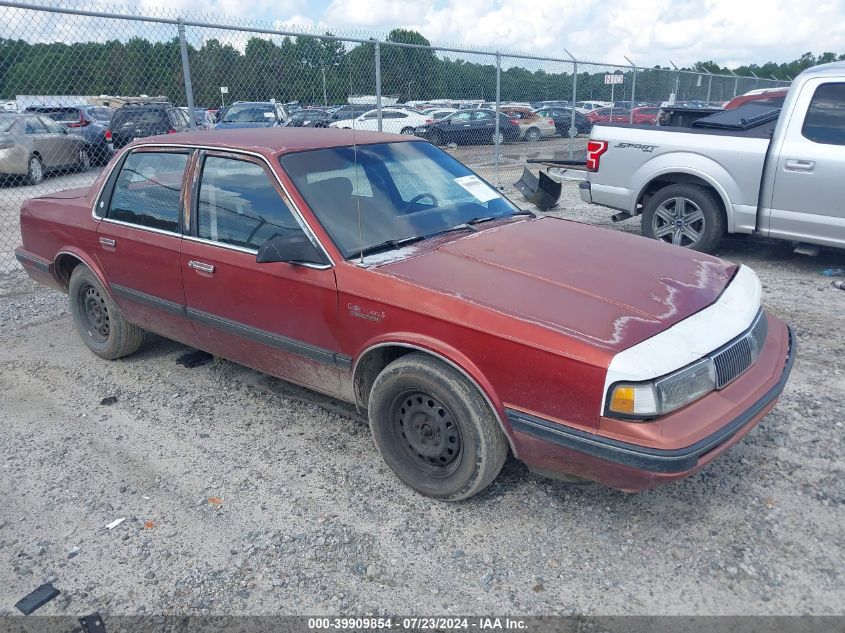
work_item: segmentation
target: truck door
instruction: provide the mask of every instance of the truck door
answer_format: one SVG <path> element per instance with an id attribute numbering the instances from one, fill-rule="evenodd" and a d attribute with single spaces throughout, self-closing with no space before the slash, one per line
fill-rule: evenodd
<path id="1" fill-rule="evenodd" d="M 818 78 L 806 82 L 794 103 L 776 160 L 768 230 L 763 233 L 773 237 L 845 248 L 845 150 L 845 82 L 833 82 Z"/>

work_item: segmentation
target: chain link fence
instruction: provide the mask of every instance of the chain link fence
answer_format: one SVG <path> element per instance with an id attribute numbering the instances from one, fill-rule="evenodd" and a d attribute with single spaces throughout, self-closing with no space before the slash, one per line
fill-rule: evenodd
<path id="1" fill-rule="evenodd" d="M 374 33 L 321 33 L 211 16 L 124 8 L 98 11 L 57 2 L 37 4 L 0 1 L 0 272 L 15 268 L 13 250 L 19 243 L 18 213 L 24 199 L 70 188 L 87 187 L 94 181 L 116 148 L 135 137 L 186 129 L 206 130 L 219 125 L 278 125 L 350 127 L 420 135 L 445 148 L 497 186 L 515 181 L 530 159 L 570 158 L 583 150 L 594 119 L 653 124 L 648 112 L 668 100 L 717 105 L 749 90 L 786 86 L 789 82 L 677 70 L 640 68 L 579 61 L 564 50 L 561 59 L 429 44 L 416 33 L 396 29 L 386 36 Z M 128 139 L 120 131 L 132 127 Z"/>

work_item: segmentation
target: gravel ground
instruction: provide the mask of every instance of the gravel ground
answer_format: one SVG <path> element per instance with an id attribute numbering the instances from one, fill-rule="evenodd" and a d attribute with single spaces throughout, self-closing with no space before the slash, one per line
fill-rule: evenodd
<path id="1" fill-rule="evenodd" d="M 363 614 L 367 612 L 561 614 L 842 614 L 845 474 L 843 467 L 843 402 L 845 342 L 842 336 L 845 295 L 818 272 L 824 267 L 845 265 L 842 254 L 827 253 L 813 259 L 792 254 L 788 245 L 751 238 L 731 238 L 720 254 L 755 267 L 764 283 L 766 307 L 795 326 L 799 350 L 792 377 L 777 408 L 742 442 L 694 478 L 632 496 L 597 486 L 571 486 L 537 477 L 512 458 L 491 488 L 463 504 L 443 504 L 419 496 L 400 484 L 376 454 L 365 420 L 346 405 L 219 359 L 190 370 L 174 363 L 187 348 L 149 334 L 137 355 L 111 363 L 92 356 L 75 334 L 65 297 L 32 283 L 18 271 L 0 276 L 0 411 L 4 420 L 0 443 L 0 615 L 12 612 L 14 602 L 48 579 L 64 593 L 38 613 L 249 613 Z M 581 204 L 574 181 L 566 181 L 558 215 L 609 226 L 609 211 Z M 504 166 L 501 181 L 514 182 L 522 167 Z M 636 232 L 635 221 L 611 227 Z M 110 530 L 103 527 L 122 516 L 127 520 Z"/>

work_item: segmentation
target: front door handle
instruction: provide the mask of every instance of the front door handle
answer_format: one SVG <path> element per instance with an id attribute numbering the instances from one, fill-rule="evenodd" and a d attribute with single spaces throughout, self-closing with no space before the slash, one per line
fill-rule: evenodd
<path id="1" fill-rule="evenodd" d="M 813 171 L 815 165 L 814 161 L 798 159 L 785 159 L 785 170 L 796 171 L 809 172 Z"/>
<path id="2" fill-rule="evenodd" d="M 102 246 L 112 248 L 116 247 L 116 240 L 111 238 L 99 236 L 99 242 Z"/>
<path id="3" fill-rule="evenodd" d="M 194 260 L 190 260 L 188 263 L 189 267 L 201 272 L 211 274 L 215 271 L 215 266 L 210 264 L 205 263 Z"/>

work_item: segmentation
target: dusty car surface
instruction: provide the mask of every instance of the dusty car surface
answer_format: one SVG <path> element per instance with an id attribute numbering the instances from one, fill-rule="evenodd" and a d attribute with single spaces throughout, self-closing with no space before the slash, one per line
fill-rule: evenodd
<path id="1" fill-rule="evenodd" d="M 70 133 L 65 127 L 46 116 L 24 113 L 20 114 L 2 113 L 0 117 L 0 176 L 24 178 L 28 184 L 40 184 L 47 174 L 76 169 L 84 170 L 90 168 L 91 158 L 81 137 Z"/>
<path id="2" fill-rule="evenodd" d="M 498 475 L 509 450 L 532 469 L 548 475 L 590 479 L 626 491 L 644 490 L 696 472 L 736 443 L 774 406 L 789 373 L 795 349 L 789 327 L 761 309 L 761 283 L 750 268 L 631 235 L 523 212 L 458 161 L 428 142 L 398 135 L 325 129 L 276 128 L 179 134 L 139 140 L 121 152 L 90 189 L 72 190 L 28 200 L 21 209 L 22 246 L 15 255 L 32 278 L 69 293 L 72 314 L 82 340 L 96 355 L 113 360 L 137 351 L 145 329 L 352 403 L 367 411 L 376 447 L 398 477 L 418 492 L 448 501 L 466 498 L 485 488 Z"/>

